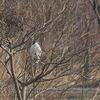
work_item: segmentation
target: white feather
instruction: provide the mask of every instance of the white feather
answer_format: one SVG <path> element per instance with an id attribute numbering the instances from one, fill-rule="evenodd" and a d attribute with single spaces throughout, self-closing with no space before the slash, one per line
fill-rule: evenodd
<path id="1" fill-rule="evenodd" d="M 33 61 L 34 60 L 36 59 L 39 60 L 42 53 L 42 52 L 41 48 L 37 42 L 31 46 L 30 51 L 30 53 Z"/>

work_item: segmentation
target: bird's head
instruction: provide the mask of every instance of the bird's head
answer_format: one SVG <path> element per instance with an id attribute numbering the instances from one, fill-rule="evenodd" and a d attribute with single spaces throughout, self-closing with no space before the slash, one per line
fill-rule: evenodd
<path id="1" fill-rule="evenodd" d="M 35 41 L 34 39 L 33 44 L 37 43 L 36 39 Z"/>

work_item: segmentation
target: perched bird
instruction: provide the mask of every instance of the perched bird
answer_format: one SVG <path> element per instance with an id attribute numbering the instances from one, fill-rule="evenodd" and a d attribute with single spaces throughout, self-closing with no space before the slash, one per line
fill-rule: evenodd
<path id="1" fill-rule="evenodd" d="M 40 59 L 40 57 L 42 53 L 42 51 L 40 45 L 39 46 L 38 42 L 34 41 L 30 49 L 30 52 L 32 59 L 33 62 L 38 63 Z"/>

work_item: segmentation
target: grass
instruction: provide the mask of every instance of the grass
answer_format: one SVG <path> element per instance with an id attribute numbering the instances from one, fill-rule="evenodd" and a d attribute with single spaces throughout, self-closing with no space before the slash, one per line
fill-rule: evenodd
<path id="1" fill-rule="evenodd" d="M 33 100 L 57 100 L 55 99 L 60 100 L 82 100 L 81 98 L 83 98 L 83 100 L 87 100 L 92 100 L 92 99 L 94 96 L 96 92 L 97 91 L 88 91 L 90 92 L 84 91 L 82 94 L 82 91 L 71 91 L 73 90 L 69 91 L 65 91 L 62 95 L 60 94 L 64 91 L 57 91 L 50 90 L 46 91 L 40 94 L 36 97 L 37 98 Z M 9 98 L 11 98 L 11 100 L 14 100 L 15 97 L 14 96 L 15 93 L 12 93 L 12 96 L 11 94 Z M 33 93 L 30 97 L 31 100 L 33 96 Z M 36 94 L 40 92 L 42 91 L 36 91 Z M 5 100 L 5 98 L 3 99 L 1 100 Z M 9 100 L 7 98 L 6 100 Z M 58 98 L 60 99 L 57 99 Z"/>
<path id="2" fill-rule="evenodd" d="M 100 80 L 96 80 L 94 81 L 88 81 L 81 83 L 80 83 L 76 85 L 75 86 L 75 87 L 79 87 L 90 88 L 92 85 L 92 88 L 95 88 L 99 86 L 100 82 Z"/>
<path id="3" fill-rule="evenodd" d="M 42 83 L 38 86 L 41 88 L 41 87 L 44 88 L 51 88 L 49 87 L 58 88 L 70 88 L 68 87 L 75 88 L 79 87 L 82 88 L 97 88 L 99 86 L 100 82 L 100 80 L 91 80 L 89 81 L 90 80 L 86 81 L 82 82 L 84 83 L 80 82 L 77 84 L 72 83 L 74 84 L 71 83 L 67 84 L 68 83 L 64 84 L 59 85 L 61 84 L 54 85 L 57 84 L 55 82 L 49 83 L 50 82 Z"/>
<path id="4" fill-rule="evenodd" d="M 92 100 L 93 96 L 95 95 L 96 91 L 90 91 L 92 90 L 87 91 L 83 91 L 83 94 L 82 91 L 78 91 L 72 90 L 68 91 L 70 90 L 66 90 L 64 93 L 64 94 L 61 95 L 60 99 L 57 100 L 82 100 L 81 99 L 83 95 L 83 100 Z M 41 99 L 42 100 L 56 100 L 56 98 L 58 98 L 63 91 L 59 91 L 57 90 L 55 91 L 51 90 L 47 90 L 43 92 L 42 91 L 42 95 L 41 93 L 37 98 L 39 98 L 39 99 L 35 99 L 36 100 L 40 100 L 41 97 L 45 99 Z M 79 87 L 82 88 L 80 87 L 87 88 L 93 88 L 99 86 L 100 80 L 95 80 L 97 81 L 89 81 L 82 83 L 76 84 L 78 85 L 74 85 L 71 87 L 77 87 L 75 88 Z M 49 84 L 44 84 L 43 86 L 44 88 L 50 86 L 50 87 L 55 85 L 51 83 L 52 84 L 47 85 Z M 15 95 L 14 96 L 14 91 L 11 95 L 8 95 L 11 97 L 8 97 L 13 99 Z M 65 85 L 63 87 L 63 85 L 59 88 L 65 88 L 69 87 L 67 84 Z M 37 91 L 38 94 L 40 91 Z M 98 96 L 100 93 L 97 94 L 97 95 Z"/>

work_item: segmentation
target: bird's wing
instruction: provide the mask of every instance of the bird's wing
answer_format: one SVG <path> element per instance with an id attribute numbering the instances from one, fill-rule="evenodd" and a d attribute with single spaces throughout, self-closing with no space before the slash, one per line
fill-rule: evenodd
<path id="1" fill-rule="evenodd" d="M 40 46 L 37 44 L 36 47 L 36 52 L 38 56 L 41 56 L 42 51 Z"/>
<path id="2" fill-rule="evenodd" d="M 30 54 L 36 53 L 35 52 L 35 46 L 33 44 L 30 49 Z"/>

